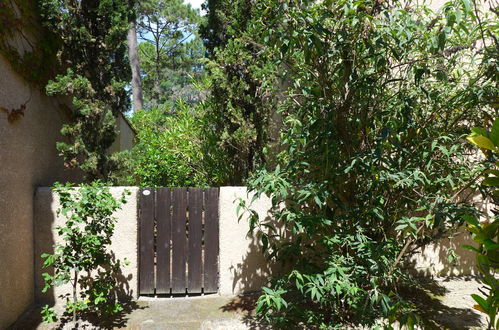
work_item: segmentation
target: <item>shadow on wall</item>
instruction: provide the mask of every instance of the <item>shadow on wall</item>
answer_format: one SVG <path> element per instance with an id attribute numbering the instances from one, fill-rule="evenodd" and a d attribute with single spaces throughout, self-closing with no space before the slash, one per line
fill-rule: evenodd
<path id="1" fill-rule="evenodd" d="M 258 291 L 269 282 L 271 274 L 277 274 L 280 267 L 268 261 L 262 252 L 263 250 L 260 235 L 255 233 L 248 233 L 249 229 L 248 213 L 244 214 L 240 221 L 238 221 L 237 207 L 240 199 L 244 201 L 246 206 L 258 214 L 260 221 L 271 222 L 271 210 L 272 204 L 269 198 L 264 196 L 256 200 L 249 206 L 253 196 L 249 195 L 246 187 L 220 187 L 220 214 L 220 295 L 235 295 Z"/>
<path id="2" fill-rule="evenodd" d="M 44 286 L 43 273 L 54 274 L 54 268 L 43 268 L 43 260 L 40 256 L 44 253 L 54 254 L 54 245 L 62 242 L 56 233 L 54 227 L 63 223 L 63 219 L 55 216 L 55 211 L 59 206 L 57 199 L 49 187 L 37 188 L 35 196 L 34 217 L 35 259 L 35 308 L 18 322 L 13 328 L 22 329 L 35 328 L 43 322 L 40 313 L 40 308 L 46 304 L 55 308 L 59 315 L 63 312 L 66 299 L 71 299 L 72 288 L 70 283 L 54 288 L 49 288 L 46 293 L 41 292 Z M 99 270 L 93 277 L 83 276 L 80 280 L 90 282 L 94 279 L 103 277 L 106 271 L 112 271 L 113 277 L 118 284 L 112 292 L 113 297 L 122 303 L 123 310 L 111 317 L 102 318 L 90 313 L 82 315 L 81 319 L 86 322 L 107 329 L 126 326 L 127 320 L 126 315 L 139 307 L 134 300 L 134 288 L 130 286 L 133 279 L 133 274 L 125 275 L 121 265 L 115 269 Z M 67 323 L 71 321 L 71 315 L 63 315 L 57 326 L 61 328 Z M 112 257 L 113 262 L 118 261 L 113 248 Z M 128 239 L 122 244 L 131 244 Z M 115 240 L 121 240 L 118 235 Z M 134 240 L 138 244 L 138 238 Z M 137 251 L 138 245 L 134 249 Z"/>
<path id="3" fill-rule="evenodd" d="M 428 245 L 418 249 L 414 255 L 408 260 L 407 267 L 414 271 L 414 274 L 418 276 L 461 276 L 476 275 L 476 257 L 475 253 L 462 247 L 464 245 L 474 245 L 469 233 L 463 229 L 453 234 L 451 238 L 443 238 L 434 243 Z M 454 251 L 454 256 L 450 253 Z"/>
<path id="4" fill-rule="evenodd" d="M 233 278 L 232 288 L 233 292 L 249 292 L 260 291 L 262 286 L 268 285 L 272 275 L 277 275 L 280 269 L 275 263 L 270 263 L 263 253 L 263 247 L 261 241 L 260 235 L 252 235 L 248 234 L 246 238 L 248 241 L 248 246 L 246 252 L 241 261 L 230 268 Z M 244 220 L 240 220 L 242 224 L 249 228 L 248 222 Z M 271 217 L 267 216 L 264 221 L 269 221 Z"/>
<path id="5" fill-rule="evenodd" d="M 461 247 L 464 245 L 476 246 L 469 233 L 465 228 L 460 228 L 454 232 L 450 233 L 448 238 L 442 238 L 435 242 L 418 249 L 408 262 L 407 267 L 413 269 L 416 275 L 421 276 L 460 276 L 477 275 L 476 264 L 476 254 L 472 251 Z M 479 221 L 491 221 L 492 211 L 494 206 L 492 201 L 483 198 L 480 193 L 467 192 L 463 194 L 463 200 L 470 200 L 482 215 Z M 452 261 L 452 251 L 458 259 Z"/>

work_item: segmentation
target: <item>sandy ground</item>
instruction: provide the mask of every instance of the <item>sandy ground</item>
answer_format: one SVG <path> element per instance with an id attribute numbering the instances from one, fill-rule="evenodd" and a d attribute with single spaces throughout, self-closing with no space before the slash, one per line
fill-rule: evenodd
<path id="1" fill-rule="evenodd" d="M 128 307 L 125 313 L 104 328 L 147 330 L 189 329 L 217 330 L 228 329 L 239 330 L 268 328 L 257 323 L 252 316 L 256 295 L 237 297 L 212 295 L 208 296 L 181 298 L 153 298 L 143 297 Z M 415 303 L 424 322 L 422 329 L 486 329 L 486 319 L 484 315 L 473 309 L 474 302 L 470 296 L 471 293 L 477 293 L 480 285 L 474 278 L 437 278 L 432 280 L 427 280 L 422 288 L 408 289 L 403 293 Z M 70 329 L 74 326 L 69 323 L 64 326 L 50 325 L 40 323 L 39 308 L 32 308 L 11 329 L 37 329 L 41 330 L 52 329 Z M 80 325 L 80 329 L 95 329 L 90 323 L 86 322 Z"/>

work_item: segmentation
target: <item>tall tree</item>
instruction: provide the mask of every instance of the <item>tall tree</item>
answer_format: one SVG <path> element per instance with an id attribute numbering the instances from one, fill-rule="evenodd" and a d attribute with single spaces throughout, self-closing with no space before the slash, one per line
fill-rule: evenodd
<path id="1" fill-rule="evenodd" d="M 269 129 L 272 117 L 276 113 L 275 92 L 279 85 L 278 80 L 272 81 L 271 77 L 275 77 L 277 67 L 267 60 L 262 43 L 256 41 L 262 32 L 252 28 L 251 22 L 258 13 L 258 2 L 243 0 L 230 1 L 224 0 L 208 0 L 204 7 L 207 12 L 207 17 L 200 29 L 200 33 L 205 43 L 210 61 L 206 66 L 211 79 L 211 88 L 207 103 L 207 116 L 211 121 L 207 134 L 213 135 L 214 145 L 228 156 L 221 166 L 225 168 L 227 184 L 242 184 L 258 165 L 266 164 L 267 158 L 264 151 L 270 140 Z"/>
<path id="2" fill-rule="evenodd" d="M 199 73 L 201 68 L 200 61 L 204 51 L 196 33 L 200 18 L 199 12 L 181 0 L 166 1 L 160 0 L 147 0 L 140 2 L 139 10 L 138 31 L 141 41 L 139 48 L 139 54 L 142 64 L 145 101 L 148 107 L 172 106 L 178 97 L 193 98 L 192 92 L 182 90 L 191 86 L 190 80 Z"/>
<path id="3" fill-rule="evenodd" d="M 138 52 L 137 34 L 136 27 L 136 23 L 134 18 L 131 24 L 127 37 L 129 50 L 128 53 L 130 64 L 132 76 L 132 86 L 133 108 L 136 112 L 137 111 L 144 108 L 142 90 L 142 83 L 140 66 Z"/>
<path id="4" fill-rule="evenodd" d="M 99 178 L 106 180 L 111 176 L 117 165 L 107 151 L 116 137 L 116 117 L 129 109 L 130 101 L 126 88 L 130 81 L 130 68 L 127 56 L 127 45 L 126 40 L 132 16 L 133 0 L 105 0 L 101 1 L 87 0 L 41 0 L 39 4 L 45 25 L 60 39 L 59 60 L 63 72 L 47 85 L 47 93 L 52 94 L 69 95 L 72 99 L 72 105 L 68 109 L 72 115 L 72 122 L 62 127 L 62 134 L 68 137 L 68 141 L 58 143 L 57 147 L 63 157 L 67 167 L 78 167 L 84 171 L 88 180 Z"/>

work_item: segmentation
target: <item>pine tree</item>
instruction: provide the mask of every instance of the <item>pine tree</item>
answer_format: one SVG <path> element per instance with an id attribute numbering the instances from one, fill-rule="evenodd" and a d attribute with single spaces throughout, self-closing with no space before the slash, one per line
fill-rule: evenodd
<path id="1" fill-rule="evenodd" d="M 194 104 L 200 100 L 199 92 L 193 88 L 192 81 L 202 75 L 202 67 L 201 60 L 204 55 L 204 48 L 202 42 L 197 35 L 198 26 L 201 19 L 198 10 L 194 9 L 188 4 L 184 4 L 183 0 L 166 1 L 162 0 L 143 0 L 138 7 L 138 33 L 142 42 L 139 46 L 139 53 L 143 75 L 144 97 L 147 108 L 160 108 L 169 111 L 175 106 L 175 102 L 180 99 L 190 104 Z"/>
<path id="2" fill-rule="evenodd" d="M 116 137 L 116 119 L 119 114 L 127 111 L 131 103 L 125 88 L 130 81 L 130 68 L 127 57 L 127 34 L 133 9 L 133 0 L 104 0 L 100 1 L 88 0 L 42 0 L 39 4 L 44 23 L 60 40 L 59 58 L 61 73 L 46 86 L 49 95 L 69 95 L 73 101 L 69 108 L 71 115 L 71 122 L 63 126 L 61 133 L 68 138 L 68 142 L 58 142 L 57 147 L 64 159 L 66 167 L 78 167 L 84 172 L 87 180 L 100 179 L 108 180 L 117 165 L 107 151 Z"/>
<path id="3" fill-rule="evenodd" d="M 255 30 L 259 16 L 257 2 L 242 0 L 233 1 L 221 0 L 208 0 L 204 7 L 208 17 L 200 29 L 210 61 L 207 67 L 212 81 L 207 116 L 212 123 L 208 128 L 216 140 L 217 148 L 227 155 L 226 163 L 220 165 L 226 168 L 228 184 L 242 184 L 258 165 L 266 164 L 267 160 L 264 151 L 270 140 L 269 129 L 272 117 L 277 112 L 272 90 L 279 84 L 262 84 L 263 80 L 271 81 L 276 74 L 276 67 L 269 64 L 264 47 L 259 42 L 261 31 Z"/>

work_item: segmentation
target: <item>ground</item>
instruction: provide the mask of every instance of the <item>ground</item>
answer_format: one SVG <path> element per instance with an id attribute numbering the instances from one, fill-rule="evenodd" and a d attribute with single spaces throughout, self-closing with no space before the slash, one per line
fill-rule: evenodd
<path id="1" fill-rule="evenodd" d="M 186 329 L 221 330 L 266 329 L 253 318 L 253 309 L 256 295 L 249 295 L 234 297 L 211 295 L 206 296 L 179 298 L 159 298 L 143 297 L 133 304 L 128 311 L 107 328 L 124 329 L 153 330 Z M 486 320 L 484 316 L 472 308 L 474 303 L 469 294 L 478 292 L 479 282 L 473 278 L 439 278 L 432 280 L 427 280 L 423 288 L 406 290 L 405 294 L 412 299 L 419 308 L 420 312 L 424 319 L 424 329 L 486 329 Z M 39 308 L 34 308 L 25 315 L 12 329 L 36 329 L 40 330 L 53 329 L 57 327 L 40 323 Z M 70 329 L 72 326 L 66 325 L 61 329 Z M 86 329 L 90 328 L 86 322 Z"/>

